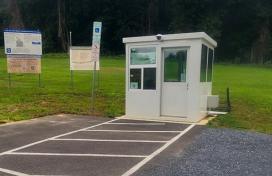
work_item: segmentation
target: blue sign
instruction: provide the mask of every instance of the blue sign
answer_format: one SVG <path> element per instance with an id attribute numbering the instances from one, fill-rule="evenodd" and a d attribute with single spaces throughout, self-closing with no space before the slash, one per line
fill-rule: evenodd
<path id="1" fill-rule="evenodd" d="M 99 28 L 95 28 L 95 33 L 99 33 Z"/>
<path id="2" fill-rule="evenodd" d="M 4 29 L 4 32 L 17 33 L 28 33 L 37 34 L 41 34 L 41 31 L 37 30 L 24 30 L 10 29 Z"/>
<path id="3" fill-rule="evenodd" d="M 32 42 L 33 45 L 41 45 L 41 42 Z"/>
<path id="4" fill-rule="evenodd" d="M 11 53 L 11 48 L 8 48 L 6 49 L 7 53 Z"/>
<path id="5" fill-rule="evenodd" d="M 7 58 L 30 58 L 37 59 L 41 59 L 41 56 L 27 55 L 7 55 Z"/>

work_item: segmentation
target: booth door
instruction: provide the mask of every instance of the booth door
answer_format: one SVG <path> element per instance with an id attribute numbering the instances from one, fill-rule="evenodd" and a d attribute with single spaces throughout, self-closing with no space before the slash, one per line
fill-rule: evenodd
<path id="1" fill-rule="evenodd" d="M 163 49 L 162 55 L 163 59 L 162 83 L 162 87 L 161 110 L 161 116 L 187 117 L 187 91 L 188 87 L 187 80 L 188 76 L 186 72 L 187 72 L 187 49 L 179 48 L 172 49 Z"/>

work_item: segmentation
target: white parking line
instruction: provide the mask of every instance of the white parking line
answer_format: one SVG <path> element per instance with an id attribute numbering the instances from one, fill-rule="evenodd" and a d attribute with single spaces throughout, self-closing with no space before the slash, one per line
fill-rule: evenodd
<path id="1" fill-rule="evenodd" d="M 6 154 L 9 155 L 24 155 L 41 156 L 83 156 L 87 157 L 85 156 L 94 157 L 121 157 L 138 158 L 144 158 L 148 156 L 149 155 L 119 155 L 103 154 L 78 154 L 62 153 L 36 153 L 20 152 L 14 152 Z"/>
<path id="2" fill-rule="evenodd" d="M 71 176 L 69 175 L 30 175 L 33 176 Z"/>
<path id="3" fill-rule="evenodd" d="M 139 158 L 143 158 L 143 160 L 137 164 L 121 176 L 128 176 L 136 172 L 140 168 L 148 162 L 157 155 L 159 154 L 191 129 L 196 125 L 192 124 L 183 131 L 150 131 L 118 130 L 93 130 L 91 129 L 99 126 L 111 124 L 118 125 L 165 125 L 165 123 L 110 123 L 121 119 L 115 119 L 110 121 L 101 123 L 93 126 L 77 130 L 53 137 L 39 141 L 30 144 L 14 149 L 1 153 L 0 152 L 0 156 L 5 155 L 18 155 L 41 156 L 59 156 L 92 157 L 108 157 Z M 166 143 L 150 155 L 124 155 L 104 154 L 84 154 L 62 153 L 36 153 L 20 152 L 16 152 L 16 151 L 38 144 L 49 141 L 51 140 L 54 141 L 84 141 L 107 142 L 135 142 L 158 143 Z M 74 133 L 81 132 L 105 132 L 128 133 L 180 133 L 169 141 L 157 141 L 137 140 L 118 140 L 96 139 L 60 139 L 60 137 L 66 136 Z M 29 175 L 1 168 L 0 167 L 0 172 L 4 172 L 10 174 L 18 176 L 29 176 Z"/>
<path id="4" fill-rule="evenodd" d="M 107 125 L 165 125 L 165 123 L 107 123 Z"/>
<path id="5" fill-rule="evenodd" d="M 196 125 L 193 124 L 188 127 L 182 132 L 178 135 L 172 139 L 160 148 L 147 157 L 139 163 L 133 167 L 128 171 L 121 176 L 128 176 L 134 173 L 135 172 L 141 167 L 153 158 L 160 153 L 169 146 L 177 140 L 183 135 Z"/>
<path id="6" fill-rule="evenodd" d="M 74 131 L 70 132 L 60 135 L 53 137 L 43 140 L 29 144 L 18 148 L 14 149 L 1 153 L 0 152 L 0 156 L 7 154 L 10 154 L 12 152 L 26 148 L 31 146 L 45 142 L 50 140 L 64 136 L 75 133 L 80 131 L 84 131 L 83 130 L 92 128 L 103 125 L 104 124 L 109 123 L 120 119 L 115 119 L 107 122 L 102 123 L 89 127 Z"/>
<path id="7" fill-rule="evenodd" d="M 136 131 L 132 130 L 81 130 L 84 131 L 89 131 L 94 132 L 92 131 L 99 132 L 124 132 L 124 133 L 128 132 L 143 133 L 179 133 L 183 131 L 138 131 L 134 130 Z"/>
<path id="8" fill-rule="evenodd" d="M 156 141 L 140 140 L 113 140 L 97 139 L 53 139 L 51 140 L 60 141 L 87 141 L 102 142 L 136 142 L 151 143 L 165 143 L 169 141 Z"/>
<path id="9" fill-rule="evenodd" d="M 0 171 L 6 173 L 18 176 L 28 176 L 30 175 L 26 174 L 14 171 L 1 168 L 0 167 Z"/>

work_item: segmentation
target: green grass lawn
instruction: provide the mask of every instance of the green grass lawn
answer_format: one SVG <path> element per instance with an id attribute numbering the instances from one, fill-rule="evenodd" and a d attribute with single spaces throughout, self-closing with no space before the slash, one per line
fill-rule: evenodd
<path id="1" fill-rule="evenodd" d="M 0 58 L 0 64 L 1 68 L 0 73 L 0 121 L 1 123 L 44 116 L 52 114 L 67 113 L 75 114 L 98 115 L 112 117 L 124 114 L 125 94 L 125 61 L 124 57 L 116 57 L 112 58 L 106 57 L 101 58 L 100 67 L 100 90 L 97 89 L 97 81 L 96 86 L 94 102 L 94 112 L 91 114 L 91 96 L 92 89 L 93 71 L 73 71 L 73 84 L 74 90 L 71 90 L 70 63 L 68 58 L 42 58 L 41 88 L 39 88 L 39 74 L 21 74 L 11 73 L 11 88 L 9 88 L 9 79 L 7 71 L 7 67 L 6 58 Z"/>
<path id="2" fill-rule="evenodd" d="M 125 112 L 125 56 L 113 57 L 101 57 L 100 64 L 100 90 L 97 89 L 97 82 L 96 86 L 94 104 L 94 112 L 91 114 L 91 98 L 93 71 L 73 71 L 74 83 L 74 90 L 71 90 L 71 80 L 69 66 L 69 59 L 67 54 L 46 54 L 42 59 L 41 88 L 39 88 L 39 78 L 38 74 L 11 74 L 11 82 L 12 88 L 9 88 L 9 79 L 7 71 L 7 59 L 3 57 L 0 60 L 0 123 L 3 123 L 61 113 L 92 115 L 112 117 L 123 115 Z M 213 95 L 220 95 L 220 106 L 226 106 L 226 88 L 230 87 L 230 98 L 232 107 L 232 111 L 226 115 L 221 115 L 209 122 L 208 127 L 221 127 L 257 131 L 272 134 L 272 69 L 256 66 L 230 65 L 214 65 L 213 90 Z"/>
<path id="3" fill-rule="evenodd" d="M 242 129 L 262 132 L 272 134 L 272 68 L 268 68 L 253 66 L 231 65 L 214 65 L 213 90 L 213 95 L 220 95 L 221 106 L 226 106 L 226 88 L 229 87 L 230 89 L 230 98 L 232 107 L 232 111 L 226 115 L 222 115 L 209 122 L 208 126 L 213 127 L 222 127 L 238 129 Z"/>

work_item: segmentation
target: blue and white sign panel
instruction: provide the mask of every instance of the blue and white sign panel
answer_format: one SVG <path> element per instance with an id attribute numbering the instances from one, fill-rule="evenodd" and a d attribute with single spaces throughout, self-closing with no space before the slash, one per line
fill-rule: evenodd
<path id="1" fill-rule="evenodd" d="M 92 61 L 98 62 L 99 61 L 100 51 L 100 45 L 101 37 L 102 23 L 100 22 L 94 22 L 93 25 L 93 33 L 92 50 Z"/>
<path id="2" fill-rule="evenodd" d="M 42 42 L 41 31 L 31 30 L 19 30 L 9 29 L 5 29 L 4 32 L 5 54 L 19 54 L 38 55 L 42 55 Z"/>

